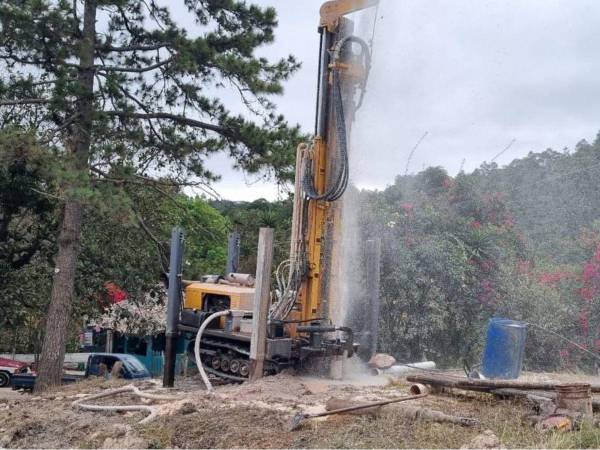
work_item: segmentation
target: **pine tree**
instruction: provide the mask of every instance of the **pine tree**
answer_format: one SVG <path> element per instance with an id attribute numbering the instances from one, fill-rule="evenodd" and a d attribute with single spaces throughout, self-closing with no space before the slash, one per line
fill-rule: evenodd
<path id="1" fill-rule="evenodd" d="M 74 300 L 74 288 L 84 207 L 94 201 L 125 203 L 121 198 L 124 184 L 150 185 L 159 192 L 166 186 L 192 185 L 208 190 L 217 176 L 205 167 L 206 157 L 217 152 L 228 152 L 236 167 L 252 173 L 267 172 L 282 180 L 291 177 L 294 144 L 301 138 L 298 128 L 288 126 L 284 119 L 276 114 L 269 97 L 282 92 L 282 83 L 299 67 L 292 56 L 273 63 L 255 56 L 256 49 L 273 41 L 277 23 L 275 9 L 258 7 L 239 0 L 177 0 L 169 2 L 170 8 L 182 8 L 195 19 L 195 30 L 186 30 L 174 20 L 168 8 L 154 0 L 5 0 L 0 3 L 0 123 L 34 130 L 41 143 L 49 145 L 57 156 L 63 214 L 59 234 L 52 290 L 36 389 L 41 390 L 60 383 L 69 320 Z M 233 115 L 217 97 L 228 88 L 239 94 L 247 112 L 242 115 Z"/>

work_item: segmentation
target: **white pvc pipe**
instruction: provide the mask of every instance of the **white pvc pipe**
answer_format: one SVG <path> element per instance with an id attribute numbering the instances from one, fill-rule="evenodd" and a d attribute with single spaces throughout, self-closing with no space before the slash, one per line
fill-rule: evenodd
<path id="1" fill-rule="evenodd" d="M 216 312 L 209 316 L 201 325 L 197 333 L 194 347 L 195 361 L 202 379 L 208 391 L 213 390 L 212 385 L 209 380 L 203 367 L 200 356 L 200 342 L 202 334 L 209 323 L 216 318 L 224 316 L 231 314 L 231 310 L 225 310 Z"/>
<path id="2" fill-rule="evenodd" d="M 375 374 L 386 374 L 398 376 L 415 371 L 424 370 L 431 370 L 436 368 L 436 365 L 434 361 L 423 361 L 425 362 L 420 362 L 405 364 L 400 364 L 394 365 L 386 369 L 375 369 Z"/>

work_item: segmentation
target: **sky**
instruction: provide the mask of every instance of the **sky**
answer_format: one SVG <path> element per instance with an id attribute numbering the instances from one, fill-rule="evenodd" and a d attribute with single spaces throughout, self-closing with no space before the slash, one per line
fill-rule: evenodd
<path id="1" fill-rule="evenodd" d="M 532 151 L 571 148 L 581 139 L 593 141 L 600 128 L 600 59 L 598 55 L 600 2 L 593 0 L 453 0 L 382 0 L 379 7 L 354 16 L 357 34 L 372 42 L 373 58 L 364 103 L 358 112 L 351 133 L 351 181 L 359 187 L 381 189 L 392 183 L 396 175 L 417 172 L 430 165 L 440 165 L 455 175 L 461 168 L 469 172 L 487 160 L 503 165 Z M 273 60 L 293 54 L 303 63 L 302 69 L 285 85 L 284 95 L 273 99 L 290 123 L 298 123 L 308 132 L 312 131 L 315 105 L 320 0 L 252 0 L 257 4 L 276 7 L 279 19 L 275 43 L 260 50 L 260 54 Z M 233 170 L 225 156 L 209 161 L 208 166 L 224 176 L 214 187 L 223 198 L 235 200 L 275 199 L 278 195 L 275 183 L 262 181 Z M 178 17 L 182 11 L 172 11 Z"/>

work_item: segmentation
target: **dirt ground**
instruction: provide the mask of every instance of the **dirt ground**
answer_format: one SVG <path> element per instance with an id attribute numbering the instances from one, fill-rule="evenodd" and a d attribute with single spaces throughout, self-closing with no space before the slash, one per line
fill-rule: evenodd
<path id="1" fill-rule="evenodd" d="M 212 393 L 202 389 L 200 380 L 195 377 L 180 382 L 178 388 L 168 393 L 179 397 L 172 401 L 151 401 L 146 404 L 162 404 L 161 416 L 146 425 L 138 422 L 148 414 L 144 412 L 90 412 L 76 410 L 70 403 L 90 394 L 125 385 L 123 381 L 88 380 L 38 396 L 26 394 L 4 398 L 0 395 L 0 447 L 15 448 L 203 448 L 238 448 L 242 447 L 265 448 L 457 448 L 484 443 L 492 435 L 490 447 L 510 447 L 563 448 L 600 447 L 600 432 L 594 428 L 569 433 L 559 432 L 542 433 L 522 421 L 522 417 L 532 413 L 532 405 L 524 401 L 497 400 L 493 395 L 459 391 L 435 394 L 405 404 L 478 419 L 481 425 L 470 427 L 444 423 L 434 423 L 421 419 L 408 419 L 398 411 L 402 404 L 386 406 L 375 416 L 340 415 L 306 421 L 299 430 L 289 431 L 290 419 L 298 412 L 324 412 L 326 401 L 332 397 L 364 401 L 378 400 L 408 395 L 408 384 L 401 380 L 390 381 L 384 377 L 370 377 L 350 382 L 339 382 L 281 374 L 252 383 L 218 386 Z M 97 400 L 97 404 L 141 404 L 140 400 L 126 394 L 120 397 Z M 142 390 L 165 394 L 156 384 L 145 382 L 138 385 Z"/>

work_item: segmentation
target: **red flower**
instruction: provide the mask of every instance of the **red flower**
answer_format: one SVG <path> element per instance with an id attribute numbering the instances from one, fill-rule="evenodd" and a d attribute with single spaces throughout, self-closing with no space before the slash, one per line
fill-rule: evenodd
<path id="1" fill-rule="evenodd" d="M 105 288 L 108 294 L 111 303 L 119 303 L 127 299 L 127 293 L 118 287 L 115 283 L 111 282 L 105 283 Z"/>
<path id="2" fill-rule="evenodd" d="M 590 327 L 589 318 L 587 311 L 583 310 L 579 312 L 579 319 L 580 325 L 585 334 L 588 334 L 589 332 Z"/>

